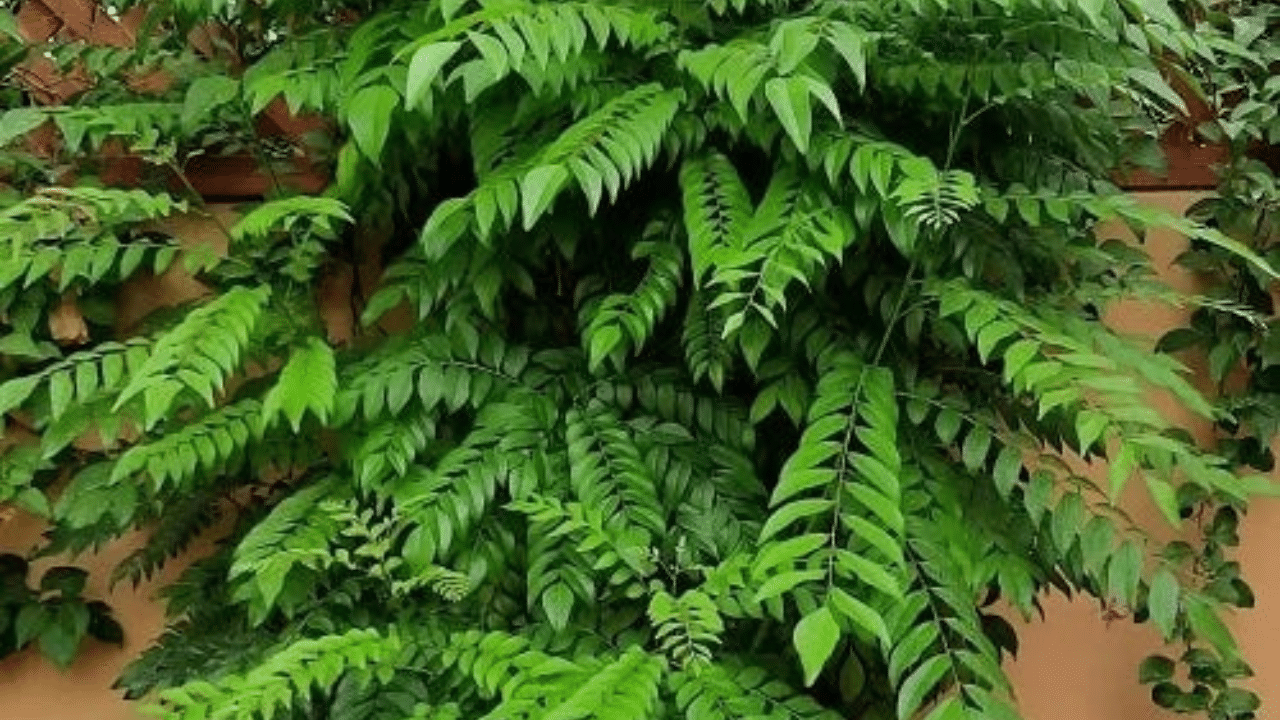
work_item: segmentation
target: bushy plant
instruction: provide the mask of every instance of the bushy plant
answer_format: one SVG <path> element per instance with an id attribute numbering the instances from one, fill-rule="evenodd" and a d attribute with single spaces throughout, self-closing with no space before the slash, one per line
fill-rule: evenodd
<path id="1" fill-rule="evenodd" d="M 1249 496 L 1270 488 L 1153 411 L 1149 394 L 1165 391 L 1211 422 L 1231 416 L 1193 389 L 1180 362 L 1116 335 L 1098 319 L 1110 301 L 1139 297 L 1253 317 L 1238 301 L 1180 295 L 1157 281 L 1142 250 L 1116 238 L 1118 228 L 1172 227 L 1266 283 L 1276 275 L 1248 237 L 1155 211 L 1117 190 L 1113 174 L 1158 162 L 1157 136 L 1181 111 L 1180 87 L 1250 59 L 1245 38 L 1211 9 L 1156 0 L 705 0 L 154 3 L 133 50 L 60 47 L 54 58 L 87 74 L 93 86 L 64 107 L 31 107 L 14 95 L 0 125 L 9 174 L 0 293 L 8 329 L 0 409 L 38 438 L 4 453 L 5 492 L 35 510 L 59 468 L 75 472 L 52 506 L 49 552 L 86 550 L 142 526 L 151 540 L 117 568 L 117 578 L 147 578 L 222 515 L 235 513 L 232 536 L 166 590 L 174 625 L 121 679 L 123 689 L 167 718 L 529 718 L 1017 718 L 1001 659 L 1018 644 L 996 601 L 1031 616 L 1043 590 L 1082 593 L 1154 627 L 1184 653 L 1143 663 L 1158 704 L 1219 719 L 1254 717 L 1258 699 L 1232 682 L 1249 674 L 1221 614 L 1252 596 L 1225 552 Z M 195 154 L 251 151 L 277 180 L 274 192 L 225 231 L 228 252 L 183 257 L 212 292 L 193 307 L 157 315 L 134 337 L 116 337 L 108 300 L 123 281 L 171 263 L 177 248 L 146 221 L 202 205 L 184 171 Z M 308 154 L 333 170 L 322 194 L 293 193 L 271 158 L 293 150 L 262 138 L 254 118 L 275 99 L 330 122 Z M 374 293 L 353 292 L 363 332 L 336 348 L 315 300 L 324 277 L 372 257 L 388 266 Z M 1116 505 L 1130 483 L 1141 483 L 1170 523 L 1209 517 L 1195 542 L 1160 543 Z M 110 143 L 148 159 L 145 189 L 103 188 L 93 181 Z M 86 309 L 91 344 L 68 351 L 49 340 L 45 320 L 70 297 Z M 61 142 L 51 155 L 22 153 L 22 135 L 51 121 Z M 167 91 L 137 90 L 130 74 L 161 71 L 175 79 Z M 1106 488 L 1082 476 L 1071 458 L 1110 463 Z M 1178 662 L 1190 670 L 1190 689 L 1172 682 Z"/>

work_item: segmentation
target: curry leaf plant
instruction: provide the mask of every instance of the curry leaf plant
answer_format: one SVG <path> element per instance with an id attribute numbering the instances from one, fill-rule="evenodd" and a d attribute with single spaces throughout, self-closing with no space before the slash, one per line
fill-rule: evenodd
<path id="1" fill-rule="evenodd" d="M 148 5 L 135 48 L 56 47 L 49 54 L 90 86 L 60 106 L 31 106 L 14 90 L 0 124 L 7 170 L 0 290 L 6 328 L 0 408 L 29 439 L 4 451 L 4 492 L 36 509 L 59 472 L 72 476 L 49 505 L 49 552 L 81 552 L 141 527 L 150 539 L 116 570 L 118 580 L 150 577 L 221 516 L 232 530 L 165 591 L 173 624 L 119 682 L 160 718 L 635 720 L 1018 718 L 1017 703 L 1000 663 L 1018 643 L 995 603 L 1031 617 L 1045 592 L 1080 594 L 1156 628 L 1191 671 L 1190 690 L 1174 682 L 1175 659 L 1155 657 L 1140 668 L 1159 704 L 1221 720 L 1253 717 L 1258 700 L 1235 682 L 1250 673 L 1224 621 L 1239 572 L 1223 555 L 1250 496 L 1269 489 L 1151 407 L 1151 393 L 1166 393 L 1209 422 L 1230 418 L 1195 389 L 1178 360 L 1116 334 L 1098 319 L 1109 302 L 1133 297 L 1217 306 L 1159 284 L 1141 247 L 1119 240 L 1121 229 L 1173 228 L 1268 282 L 1273 268 L 1237 234 L 1154 210 L 1117 189 L 1113 177 L 1158 159 L 1157 139 L 1208 69 L 1238 62 L 1251 38 L 1160 0 L 450 0 L 337 2 L 168 0 Z M 209 292 L 120 333 L 110 303 L 122 284 L 169 265 L 178 249 L 151 221 L 204 207 L 185 171 L 194 156 L 222 152 L 255 157 L 273 189 L 223 232 L 227 252 L 179 255 Z M 1170 524 L 1192 515 L 1223 518 L 1188 542 L 1132 521 L 1118 501 L 1130 489 L 1148 494 Z M 257 118 L 281 100 L 291 112 L 321 119 L 315 143 L 264 138 Z M 350 342 L 316 301 L 350 265 L 362 267 L 348 301 L 358 327 Z M 277 166 L 302 152 L 330 173 L 322 193 L 299 194 Z M 121 147 L 149 164 L 131 189 L 104 184 L 97 173 Z M 52 343 L 47 319 L 74 300 L 85 312 L 87 342 Z M 33 154 L 23 138 L 38 127 L 57 136 L 52 151 Z M 172 82 L 143 92 L 128 78 L 156 70 Z M 1080 474 L 1081 461 L 1107 463 L 1101 483 Z"/>

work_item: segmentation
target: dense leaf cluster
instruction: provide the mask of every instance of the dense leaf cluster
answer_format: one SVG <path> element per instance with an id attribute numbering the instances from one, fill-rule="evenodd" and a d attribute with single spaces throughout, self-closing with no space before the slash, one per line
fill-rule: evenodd
<path id="1" fill-rule="evenodd" d="M 6 656 L 34 644 L 45 657 L 61 667 L 69 666 L 86 636 L 118 645 L 123 639 L 123 630 L 112 616 L 110 608 L 103 601 L 87 600 L 82 596 L 88 575 L 83 569 L 69 566 L 54 566 L 44 571 L 37 587 L 29 587 L 28 582 L 30 568 L 27 560 L 17 555 L 6 554 L 0 557 L 0 656 Z"/>
<path id="2" fill-rule="evenodd" d="M 174 625 L 120 680 L 166 718 L 618 718 L 1017 718 L 1001 660 L 1018 645 L 995 600 L 1032 615 L 1043 591 L 1087 594 L 1183 646 L 1192 689 L 1175 684 L 1175 661 L 1156 656 L 1141 668 L 1158 704 L 1223 720 L 1253 718 L 1257 699 L 1231 683 L 1250 673 L 1221 617 L 1253 597 L 1225 552 L 1250 495 L 1270 489 L 1150 408 L 1151 392 L 1167 393 L 1205 419 L 1230 426 L 1251 415 L 1202 398 L 1179 361 L 1119 337 L 1098 320 L 1107 303 L 1128 297 L 1198 305 L 1208 317 L 1251 317 L 1238 298 L 1183 296 L 1157 282 L 1142 251 L 1113 237 L 1118 229 L 1174 228 L 1263 289 L 1276 275 L 1247 227 L 1163 215 L 1120 193 L 1110 178 L 1153 159 L 1157 137 L 1183 107 L 1166 78 L 1234 79 L 1273 95 L 1267 12 L 1130 0 L 592 0 L 432 0 L 373 3 L 179 0 L 153 6 L 137 49 L 54 53 L 94 84 L 65 107 L 15 106 L 0 116 L 8 172 L 0 292 L 6 330 L 0 408 L 32 437 L 0 454 L 4 496 L 51 517 L 48 552 L 89 549 L 138 527 L 151 539 L 116 570 L 117 578 L 147 578 L 223 515 L 235 515 L 229 538 L 166 590 Z M 322 194 L 298 195 L 283 183 L 225 233 L 226 253 L 186 252 L 187 266 L 211 291 L 194 306 L 159 313 L 122 339 L 108 302 L 123 280 L 167 266 L 176 249 L 145 222 L 196 206 L 184 168 L 197 153 L 246 151 L 274 168 L 254 118 L 278 98 L 329 123 L 310 153 L 333 170 Z M 336 348 L 315 296 L 342 267 L 385 263 L 377 289 L 352 291 L 361 332 Z M 1117 505 L 1130 484 L 1140 483 L 1171 523 L 1204 519 L 1194 542 L 1160 543 Z M 125 147 L 152 163 L 146 190 L 102 188 L 93 179 L 108 147 Z M 86 308 L 90 346 L 61 349 L 45 329 L 51 313 L 73 301 Z M 1250 94 L 1231 137 L 1275 136 L 1274 121 Z M 142 96 L 120 75 L 159 67 L 179 78 L 166 90 Z M 61 140 L 46 156 L 21 152 L 22 137 L 43 126 Z M 1081 475 L 1077 461 L 1108 460 L 1106 488 Z M 1273 212 L 1254 195 L 1223 193 L 1242 212 Z M 50 508 L 43 493 L 59 468 L 74 475 Z M 187 47 L 194 30 L 217 37 L 211 54 Z M 75 188 L 52 182 L 68 166 L 81 177 Z"/>

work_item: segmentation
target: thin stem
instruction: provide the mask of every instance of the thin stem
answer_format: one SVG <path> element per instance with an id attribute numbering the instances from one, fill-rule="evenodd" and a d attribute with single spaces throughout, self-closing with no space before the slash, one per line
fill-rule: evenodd
<path id="1" fill-rule="evenodd" d="M 235 243 L 234 237 L 228 227 L 216 214 L 211 211 L 202 194 L 197 191 L 183 169 L 172 157 L 165 163 L 177 176 L 185 188 L 190 198 L 196 205 L 201 215 L 212 221 L 226 241 L 228 246 L 228 252 L 223 256 L 219 258 L 219 262 L 231 262 L 251 270 L 255 268 L 251 263 L 241 259 L 230 252 L 231 248 Z"/>
<path id="2" fill-rule="evenodd" d="M 943 650 L 947 657 L 954 683 L 963 697 L 969 700 L 969 693 L 961 679 L 959 671 L 959 663 L 956 658 L 956 651 L 952 648 L 947 636 L 947 629 L 938 610 L 934 593 L 920 564 L 920 560 L 913 550 L 907 548 L 906 556 L 914 567 L 919 578 L 928 603 L 928 608 L 934 624 L 938 629 L 938 634 Z"/>
<path id="3" fill-rule="evenodd" d="M 234 239 L 228 227 L 211 211 L 203 196 L 193 185 L 182 167 L 177 163 L 176 159 L 170 158 L 167 162 L 168 167 L 175 173 L 185 188 L 191 200 L 197 204 L 199 210 L 214 223 L 227 241 L 229 246 L 234 243 Z"/>
<path id="4" fill-rule="evenodd" d="M 827 592 L 830 593 L 834 586 L 837 533 L 840 520 L 843 497 L 844 476 L 847 471 L 847 450 L 853 439 L 859 414 L 859 407 L 868 369 L 880 363 L 894 329 L 902 316 L 902 312 L 917 264 L 917 258 L 913 257 L 909 265 L 904 281 L 877 349 L 870 362 L 863 365 L 853 395 L 853 399 L 841 446 L 842 450 L 838 456 L 836 471 L 836 491 L 828 540 L 829 554 L 827 560 Z"/>
<path id="5" fill-rule="evenodd" d="M 251 138 L 250 143 L 251 150 L 258 165 L 265 170 L 269 177 L 272 185 L 272 192 L 277 195 L 281 193 L 283 187 L 279 177 L 266 155 L 262 143 L 254 123 L 254 119 L 246 102 L 241 104 L 241 109 Z"/>
<path id="6" fill-rule="evenodd" d="M 888 324 L 873 359 L 872 364 L 879 364 L 896 324 L 904 314 L 903 309 L 907 294 L 912 282 L 912 277 L 917 268 L 918 256 L 912 258 L 910 263 Z"/>
<path id="7" fill-rule="evenodd" d="M 962 131 L 967 124 L 965 117 L 968 108 L 969 98 L 969 94 L 966 93 L 959 112 L 955 117 L 949 134 L 947 151 L 943 169 L 948 171 L 951 167 L 958 144 L 959 139 Z"/>

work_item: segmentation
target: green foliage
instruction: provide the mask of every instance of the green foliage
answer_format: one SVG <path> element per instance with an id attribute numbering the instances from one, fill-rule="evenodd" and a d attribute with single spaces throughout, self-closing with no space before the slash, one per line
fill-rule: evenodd
<path id="1" fill-rule="evenodd" d="M 371 630 L 354 629 L 344 633 L 313 640 L 302 640 L 281 649 L 248 673 L 222 678 L 217 684 L 197 681 L 163 691 L 157 698 L 161 718 L 188 718 L 190 708 L 199 708 L 208 718 L 235 718 L 247 713 L 263 718 L 286 717 L 294 710 L 295 696 L 305 697 L 311 686 L 326 687 L 334 685 L 341 678 L 348 678 L 358 686 L 384 678 L 395 670 L 395 662 L 401 655 L 401 644 L 396 634 L 383 635 Z"/>
<path id="2" fill-rule="evenodd" d="M 1275 179 L 1245 152 L 1250 139 L 1275 139 L 1274 12 L 1265 5 L 1208 11 L 1153 2 L 954 2 L 425 0 L 416 3 L 182 2 L 157 6 L 135 51 L 58 49 L 56 62 L 84 68 L 93 86 L 68 106 L 32 107 L 7 94 L 0 124 L 4 261 L 0 263 L 0 413 L 24 431 L 0 453 L 0 499 L 51 518 L 48 552 L 89 550 L 137 528 L 150 539 L 116 568 L 113 580 L 149 578 L 221 517 L 231 529 L 221 545 L 166 589 L 173 625 L 120 680 L 123 691 L 169 718 L 638 720 L 1017 718 L 1001 659 L 1018 646 L 1013 628 L 989 608 L 998 597 L 1029 616 L 1046 590 L 1081 594 L 1152 625 L 1183 654 L 1147 660 L 1139 672 L 1158 705 L 1222 720 L 1254 718 L 1257 699 L 1233 683 L 1249 673 L 1221 616 L 1254 600 L 1229 552 L 1249 497 L 1272 487 L 1238 466 L 1269 470 L 1276 342 L 1262 331 L 1275 275 Z M 118 328 L 108 309 L 122 281 L 167 267 L 180 251 L 147 223 L 188 208 L 165 192 L 198 154 L 249 152 L 274 183 L 269 195 L 224 231 L 227 251 L 184 250 L 183 264 L 209 291 L 190 305 L 158 312 L 136 328 Z M 1180 219 L 1117 192 L 1112 173 L 1145 165 L 1183 100 L 1164 78 L 1181 76 L 1232 106 L 1214 126 L 1235 152 L 1221 195 Z M 1212 403 L 1188 381 L 1186 366 L 1102 324 L 1106 303 L 1127 298 L 1196 306 L 1196 322 L 1164 339 L 1161 350 L 1207 345 L 1215 380 L 1247 362 L 1251 394 Z M 25 585 L 25 562 L 4 599 L 14 650 L 33 640 L 64 664 L 101 614 L 63 569 L 39 597 Z M 305 151 L 333 177 L 322 194 L 297 194 L 279 174 L 258 117 L 276 99 L 326 120 Z M 1114 225 L 1175 230 L 1193 241 L 1187 263 L 1221 271 L 1222 287 L 1196 298 L 1159 284 L 1142 249 L 1110 237 Z M 1159 543 L 1116 505 L 1138 479 L 1170 522 L 1200 521 L 1196 542 Z M 1166 393 L 1230 436 L 1213 452 L 1149 406 L 1151 392 Z M 137 189 L 103 188 L 94 178 L 106 147 L 121 147 L 150 164 Z M 353 340 L 315 298 L 353 265 Z M 46 329 L 61 303 L 82 304 L 90 340 L 66 349 Z M 187 47 L 187 32 L 212 20 L 231 28 L 210 58 Z M 119 79 L 158 66 L 180 81 L 147 97 Z M 23 151 L 21 138 L 49 121 L 61 143 L 46 157 Z M 1071 469 L 1097 459 L 1110 465 L 1103 488 Z M 375 288 L 364 269 L 373 257 L 387 265 Z M 52 503 L 46 493 L 63 471 L 72 478 Z"/>
<path id="3" fill-rule="evenodd" d="M 264 422 L 271 423 L 280 413 L 286 417 L 295 432 L 299 432 L 302 416 L 309 411 L 322 423 L 327 421 L 333 406 L 337 389 L 337 381 L 333 351 L 327 343 L 316 337 L 311 337 L 305 345 L 293 351 L 281 371 L 276 384 L 264 397 L 262 412 Z"/>
<path id="4" fill-rule="evenodd" d="M 51 567 L 44 572 L 37 587 L 28 587 L 29 564 L 24 558 L 11 554 L 0 555 L 0 615 L 4 620 L 0 640 L 0 656 L 7 656 L 35 643 L 44 656 L 63 669 L 69 666 L 86 636 L 105 642 L 120 644 L 123 639 L 122 628 L 112 617 L 109 607 L 101 601 L 90 601 L 82 598 L 88 574 L 80 568 L 65 566 Z"/>
<path id="5" fill-rule="evenodd" d="M 1178 262 L 1208 281 L 1207 298 L 1194 310 L 1189 327 L 1172 330 L 1159 341 L 1158 349 L 1168 353 L 1202 352 L 1218 392 L 1219 452 L 1234 465 L 1269 472 L 1275 467 L 1271 445 L 1280 427 L 1275 409 L 1277 361 L 1271 275 L 1219 243 L 1195 237 Z M 1196 129 L 1207 139 L 1224 144 L 1230 152 L 1217 193 L 1191 207 L 1188 217 L 1247 247 L 1252 255 L 1275 262 L 1280 234 L 1276 221 L 1280 200 L 1273 165 L 1254 155 L 1257 141 L 1276 143 L 1278 127 L 1273 109 L 1278 88 L 1272 68 L 1280 52 L 1274 39 L 1280 20 L 1275 8 L 1266 4 L 1245 4 L 1229 17 L 1206 16 L 1197 26 L 1208 32 L 1230 25 L 1237 47 L 1231 54 L 1203 70 L 1212 101 L 1224 111 Z M 1153 683 L 1152 696 L 1158 705 L 1182 712 L 1206 712 L 1213 718 L 1255 717 L 1260 702 L 1253 693 L 1230 686 L 1231 681 L 1251 674 L 1247 665 L 1231 650 L 1230 636 L 1206 609 L 1215 604 L 1252 608 L 1254 593 L 1225 553 L 1240 542 L 1235 528 L 1242 508 L 1238 503 L 1222 503 L 1197 488 L 1179 488 L 1178 503 L 1181 516 L 1196 518 L 1206 537 L 1202 547 L 1174 546 L 1165 554 L 1177 561 L 1190 557 L 1205 564 L 1204 595 L 1172 592 L 1172 574 L 1163 575 L 1162 593 L 1153 594 L 1148 604 L 1153 621 L 1159 620 L 1166 637 L 1201 637 L 1215 647 L 1209 651 L 1195 646 L 1173 659 L 1157 655 L 1143 665 L 1143 683 Z M 1243 369 L 1243 383 L 1229 378 Z"/>
<path id="6" fill-rule="evenodd" d="M 217 405 L 215 395 L 223 391 L 226 378 L 239 369 L 243 351 L 270 295 L 268 287 L 252 288 L 236 287 L 189 313 L 181 322 L 160 337 L 150 349 L 150 354 L 137 370 L 131 373 L 128 381 L 115 399 L 112 410 L 119 411 L 132 399 L 141 398 L 143 402 L 143 425 L 148 430 L 167 415 L 181 392 L 192 391 L 210 407 Z"/>

